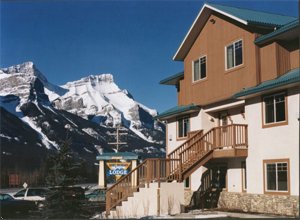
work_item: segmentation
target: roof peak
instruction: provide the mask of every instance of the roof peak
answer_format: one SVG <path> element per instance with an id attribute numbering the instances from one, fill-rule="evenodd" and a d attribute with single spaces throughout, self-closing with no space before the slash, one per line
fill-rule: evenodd
<path id="1" fill-rule="evenodd" d="M 246 26 L 251 25 L 249 26 L 265 27 L 271 29 L 281 27 L 290 22 L 294 21 L 297 18 L 285 15 L 281 15 L 268 12 L 264 12 L 256 10 L 240 8 L 218 4 L 208 3 L 204 3 L 201 9 L 189 30 L 181 44 L 172 59 L 178 61 L 183 61 L 189 50 L 201 31 L 205 24 L 209 16 L 214 12 L 221 14 L 242 24 Z"/>
<path id="2" fill-rule="evenodd" d="M 265 11 L 264 10 L 260 10 L 245 8 L 237 6 L 233 6 L 224 4 L 214 3 L 207 2 L 205 3 L 204 4 L 204 5 L 217 6 L 227 7 L 232 8 L 243 10 L 245 10 L 255 12 L 259 12 L 269 14 L 280 16 L 289 17 L 289 18 L 293 18 L 297 19 L 297 17 L 284 14 L 277 13 Z"/>

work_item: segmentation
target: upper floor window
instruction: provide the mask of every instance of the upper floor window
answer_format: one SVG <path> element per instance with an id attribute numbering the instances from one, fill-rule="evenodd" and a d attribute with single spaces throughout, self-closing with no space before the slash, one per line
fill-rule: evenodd
<path id="1" fill-rule="evenodd" d="M 184 117 L 179 119 L 178 120 L 178 138 L 183 138 L 187 137 L 188 133 L 190 130 L 190 121 L 188 117 Z"/>
<path id="2" fill-rule="evenodd" d="M 230 69 L 240 65 L 243 63 L 243 44 L 242 40 L 237 40 L 239 41 L 234 42 L 226 47 L 226 69 Z"/>
<path id="3" fill-rule="evenodd" d="M 206 56 L 203 56 L 201 57 L 197 60 L 193 61 L 193 81 L 198 81 L 198 80 L 206 78 Z"/>
<path id="4" fill-rule="evenodd" d="M 275 94 L 267 96 L 263 98 L 264 106 L 264 113 L 265 121 L 264 119 L 265 124 L 270 124 L 275 123 L 282 122 L 286 121 L 286 108 L 285 97 L 285 93 L 278 93 L 280 94 Z"/>

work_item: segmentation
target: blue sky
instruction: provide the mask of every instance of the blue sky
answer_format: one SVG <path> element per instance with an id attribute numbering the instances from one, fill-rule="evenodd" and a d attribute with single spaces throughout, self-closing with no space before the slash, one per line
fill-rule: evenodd
<path id="1" fill-rule="evenodd" d="M 92 74 L 113 73 L 116 83 L 123 89 L 128 89 L 136 100 L 161 112 L 177 104 L 176 89 L 171 86 L 162 86 L 157 83 L 162 79 L 183 70 L 183 63 L 172 61 L 172 58 L 188 30 L 192 24 L 203 4 L 203 1 L 154 1 L 140 0 L 133 1 L 61 0 L 44 0 L 36 1 L 22 0 L 0 1 L 1 7 L 1 34 L 0 67 L 6 67 L 28 61 L 33 61 L 50 82 L 60 85 Z M 210 2 L 294 16 L 298 16 L 298 5 L 297 0 L 275 1 L 248 1 L 206 1 Z"/>

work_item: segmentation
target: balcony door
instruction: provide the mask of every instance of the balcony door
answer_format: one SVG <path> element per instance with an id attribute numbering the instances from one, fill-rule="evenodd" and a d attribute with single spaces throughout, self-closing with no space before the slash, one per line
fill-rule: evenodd
<path id="1" fill-rule="evenodd" d="M 226 146 L 226 144 L 228 140 L 228 128 L 226 127 L 228 124 L 228 115 L 227 111 L 224 111 L 219 113 L 219 126 L 221 126 L 221 128 L 216 131 L 218 131 L 217 136 L 217 140 L 218 146 Z"/>

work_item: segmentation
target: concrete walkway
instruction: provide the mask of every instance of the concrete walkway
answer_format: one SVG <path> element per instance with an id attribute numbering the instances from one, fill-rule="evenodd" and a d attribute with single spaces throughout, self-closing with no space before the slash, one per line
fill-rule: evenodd
<path id="1" fill-rule="evenodd" d="M 215 218 L 260 218 L 258 219 L 267 218 L 288 218 L 286 217 L 272 215 L 262 214 L 257 214 L 229 212 L 221 211 L 198 210 L 194 210 L 187 213 L 183 213 L 173 216 L 164 217 L 166 218 L 170 218 L 187 219 L 194 218 L 198 219 Z"/>

